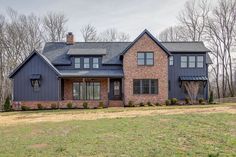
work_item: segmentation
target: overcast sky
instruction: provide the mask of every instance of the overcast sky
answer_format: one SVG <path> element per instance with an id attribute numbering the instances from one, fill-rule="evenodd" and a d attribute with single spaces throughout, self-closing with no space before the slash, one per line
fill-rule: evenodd
<path id="1" fill-rule="evenodd" d="M 4 13 L 7 7 L 11 7 L 21 13 L 27 14 L 32 12 L 38 15 L 42 15 L 48 12 L 52 11 L 61 12 L 65 14 L 69 19 L 68 24 L 68 31 L 72 31 L 75 35 L 77 41 L 81 37 L 80 30 L 82 26 L 89 23 L 97 27 L 98 31 L 101 31 L 108 28 L 117 28 L 118 31 L 129 33 L 131 37 L 131 40 L 135 38 L 142 31 L 146 28 L 153 34 L 156 36 L 161 31 L 169 26 L 179 24 L 176 18 L 179 12 L 184 6 L 184 3 L 188 0 L 0 0 L 0 13 Z"/>

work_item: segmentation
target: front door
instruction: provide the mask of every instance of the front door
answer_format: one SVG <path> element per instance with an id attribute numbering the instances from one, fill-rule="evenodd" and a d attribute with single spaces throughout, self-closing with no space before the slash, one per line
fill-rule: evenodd
<path id="1" fill-rule="evenodd" d="M 111 79 L 110 82 L 111 80 L 110 93 L 110 99 L 115 100 L 120 100 L 121 98 L 121 79 Z"/>

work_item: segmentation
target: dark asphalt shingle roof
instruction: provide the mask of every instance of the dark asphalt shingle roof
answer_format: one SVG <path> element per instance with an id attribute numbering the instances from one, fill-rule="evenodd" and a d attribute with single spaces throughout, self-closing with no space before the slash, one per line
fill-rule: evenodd
<path id="1" fill-rule="evenodd" d="M 69 49 L 67 53 L 69 55 L 106 55 L 106 49 L 100 49 L 98 48 L 96 49 L 92 48 L 94 49 L 90 48 L 90 49 L 72 48 L 73 49 Z"/>
<path id="2" fill-rule="evenodd" d="M 69 59 L 69 55 L 66 54 L 72 49 L 105 49 L 106 51 L 106 55 L 103 55 L 102 63 L 105 64 L 121 64 L 120 57 L 121 53 L 133 42 L 76 42 L 72 45 L 68 45 L 64 42 L 50 42 L 46 43 L 43 51 L 43 55 L 45 55 L 54 65 L 59 64 L 63 65 L 66 64 L 70 64 L 71 62 Z M 203 42 L 161 42 L 161 43 L 168 51 L 172 53 L 179 52 L 187 52 L 194 53 L 205 52 L 209 52 L 209 48 L 208 50 L 204 45 Z M 91 56 L 91 52 L 87 52 L 90 54 Z"/>
<path id="3" fill-rule="evenodd" d="M 71 77 L 75 76 L 80 77 L 123 77 L 124 73 L 123 75 L 123 70 L 121 69 L 117 70 L 111 69 L 113 70 L 78 70 L 74 69 L 76 70 L 60 70 L 60 72 L 61 76 L 66 77 Z"/>

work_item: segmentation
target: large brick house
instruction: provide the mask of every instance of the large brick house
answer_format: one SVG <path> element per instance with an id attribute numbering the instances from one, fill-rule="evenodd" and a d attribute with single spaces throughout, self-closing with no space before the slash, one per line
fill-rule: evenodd
<path id="1" fill-rule="evenodd" d="M 18 109 L 22 105 L 28 106 L 35 109 L 39 103 L 49 108 L 53 102 L 64 108 L 69 101 L 75 106 L 80 108 L 84 102 L 88 103 L 90 107 L 96 107 L 101 101 L 107 106 L 122 106 L 130 101 L 137 103 L 145 102 L 158 103 L 162 103 L 169 98 L 173 98 L 184 99 L 187 95 L 186 91 L 182 85 L 182 81 L 198 81 L 203 83 L 199 91 L 199 98 L 207 99 L 208 95 L 208 64 L 212 64 L 208 53 L 209 51 L 202 42 L 159 42 L 149 31 L 145 30 L 132 42 L 74 42 L 74 38 L 72 33 L 68 33 L 66 42 L 50 42 L 46 43 L 42 53 L 34 51 L 9 75 L 13 82 L 13 108 Z"/>

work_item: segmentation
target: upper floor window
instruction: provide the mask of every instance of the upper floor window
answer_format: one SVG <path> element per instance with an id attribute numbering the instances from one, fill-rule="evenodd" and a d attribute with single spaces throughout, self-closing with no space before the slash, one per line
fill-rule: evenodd
<path id="1" fill-rule="evenodd" d="M 136 94 L 157 94 L 158 92 L 158 80 L 156 79 L 137 79 L 133 80 L 133 93 Z"/>
<path id="2" fill-rule="evenodd" d="M 181 56 L 181 68 L 186 68 L 187 66 L 187 56 Z"/>
<path id="3" fill-rule="evenodd" d="M 203 56 L 197 56 L 197 67 L 199 68 L 203 68 Z"/>
<path id="4" fill-rule="evenodd" d="M 169 65 L 171 65 L 171 67 L 174 63 L 174 58 L 175 57 L 171 56 L 169 58 Z"/>
<path id="5" fill-rule="evenodd" d="M 138 56 L 137 54 L 138 60 L 137 58 L 138 65 L 153 65 L 154 63 L 154 58 L 153 60 L 154 57 L 153 52 L 138 52 Z"/>
<path id="6" fill-rule="evenodd" d="M 89 58 L 84 58 L 84 68 L 90 68 L 90 63 Z"/>
<path id="7" fill-rule="evenodd" d="M 80 58 L 75 58 L 75 68 L 80 68 Z"/>
<path id="8" fill-rule="evenodd" d="M 195 56 L 189 56 L 189 67 L 191 68 L 195 68 L 196 63 L 195 62 Z"/>
<path id="9" fill-rule="evenodd" d="M 93 68 L 99 68 L 99 59 L 97 58 L 93 58 Z"/>

